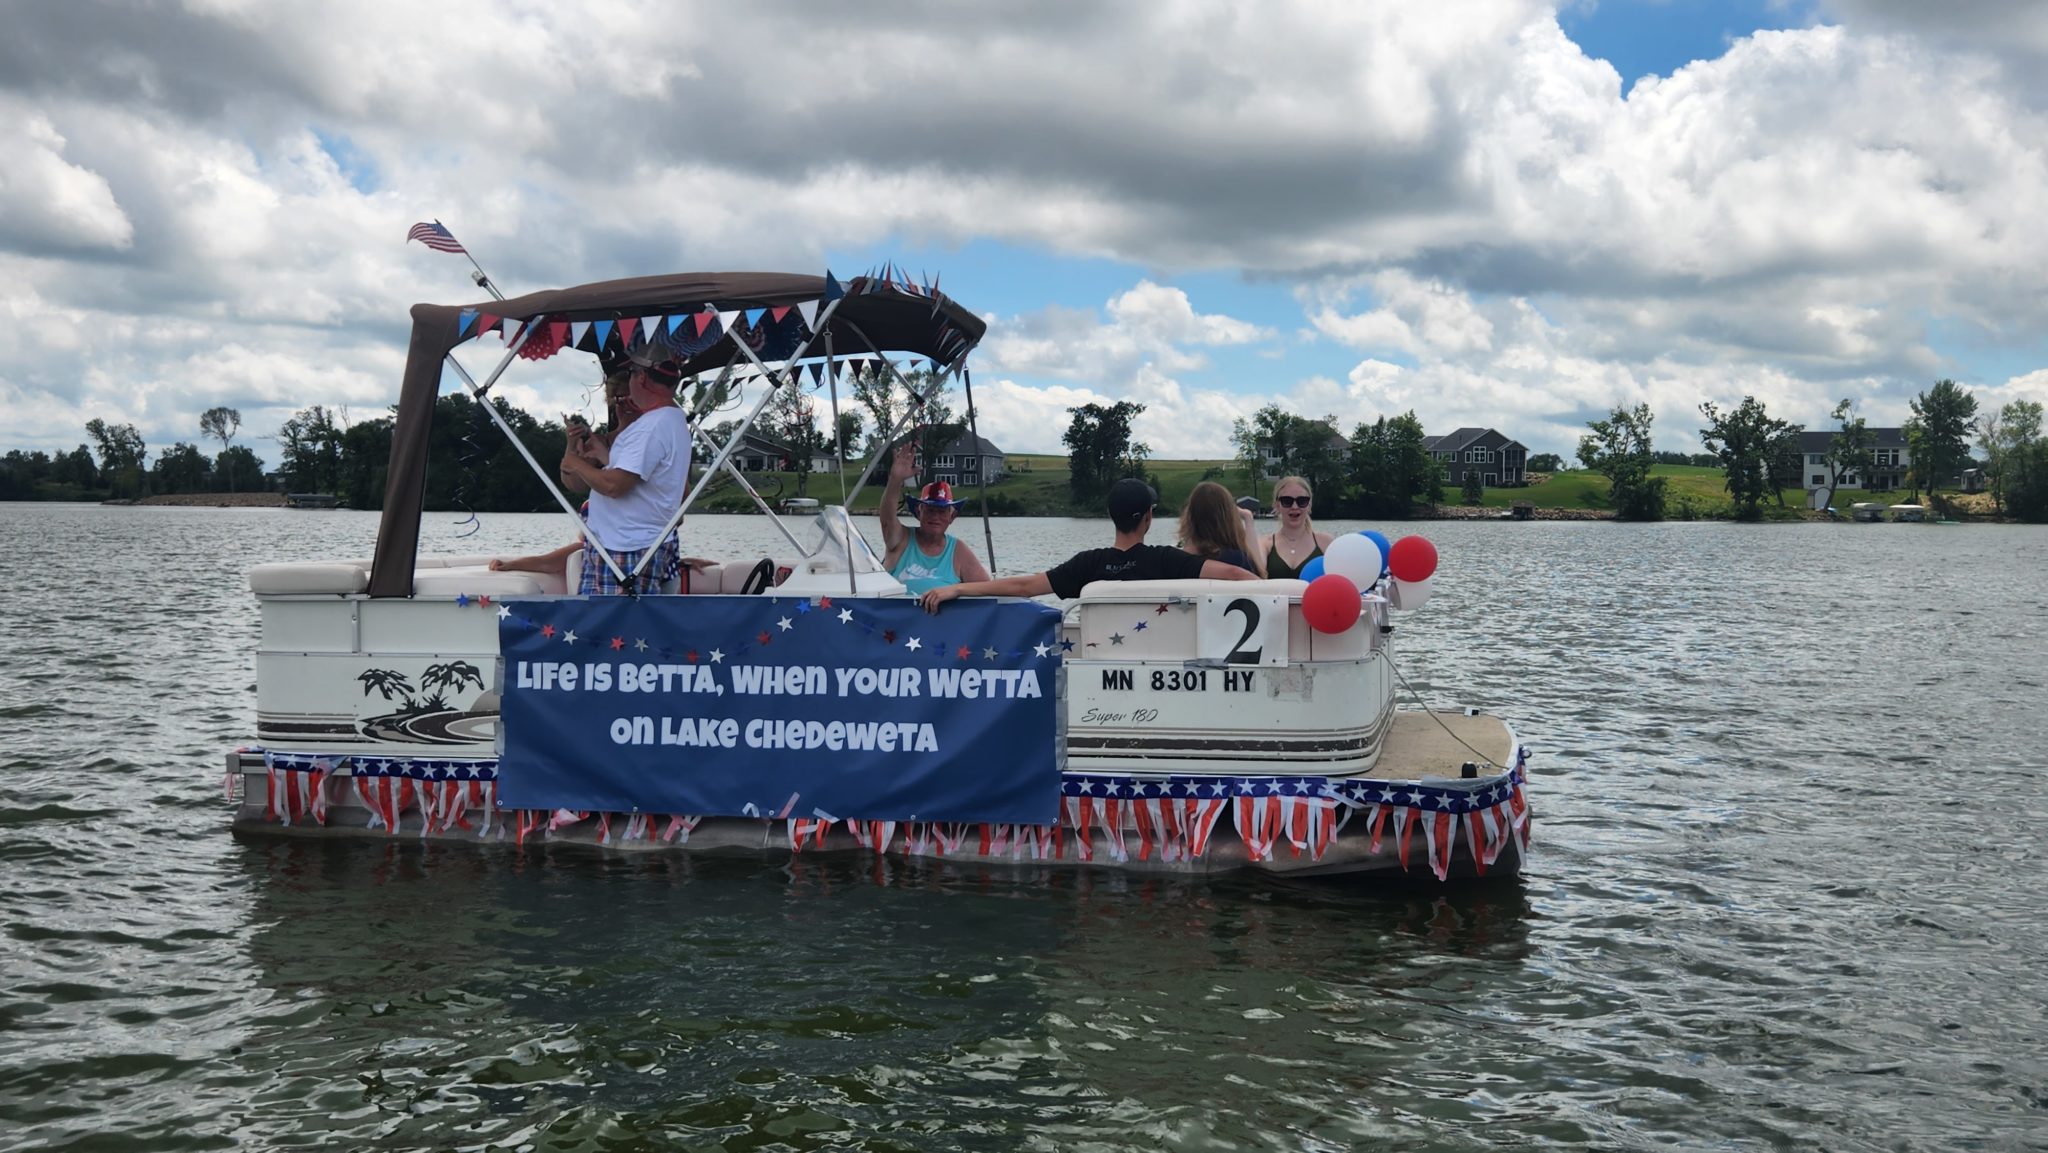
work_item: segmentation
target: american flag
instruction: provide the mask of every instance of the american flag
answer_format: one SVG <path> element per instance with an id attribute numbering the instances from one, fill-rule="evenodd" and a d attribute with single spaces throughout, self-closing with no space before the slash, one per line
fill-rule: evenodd
<path id="1" fill-rule="evenodd" d="M 444 226 L 436 221 L 416 223 L 408 232 L 408 241 L 416 240 L 437 251 L 461 254 L 466 254 L 466 250 Z"/>

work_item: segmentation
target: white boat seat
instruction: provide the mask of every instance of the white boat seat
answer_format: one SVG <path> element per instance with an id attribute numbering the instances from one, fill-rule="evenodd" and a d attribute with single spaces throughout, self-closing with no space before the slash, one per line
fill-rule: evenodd
<path id="1" fill-rule="evenodd" d="M 368 567 L 347 563 L 323 562 L 261 563 L 249 569 L 247 576 L 250 592 L 261 595 L 357 594 L 366 591 L 368 583 Z"/>
<path id="2" fill-rule="evenodd" d="M 538 595 L 546 591 L 541 578 L 535 574 L 505 571 L 493 571 L 484 566 L 428 568 L 415 572 L 413 594 L 417 596 L 486 595 L 496 597 Z"/>
<path id="3" fill-rule="evenodd" d="M 1373 647 L 1369 629 L 1362 627 L 1331 635 L 1312 631 L 1301 614 L 1300 599 L 1308 583 L 1297 578 L 1241 581 L 1190 579 L 1176 580 L 1090 582 L 1071 606 L 1062 630 L 1065 637 L 1076 642 L 1070 659 L 1122 661 L 1186 660 L 1202 655 L 1197 642 L 1196 616 L 1187 603 L 1206 596 L 1283 596 L 1289 598 L 1286 647 L 1288 661 L 1354 659 Z"/>

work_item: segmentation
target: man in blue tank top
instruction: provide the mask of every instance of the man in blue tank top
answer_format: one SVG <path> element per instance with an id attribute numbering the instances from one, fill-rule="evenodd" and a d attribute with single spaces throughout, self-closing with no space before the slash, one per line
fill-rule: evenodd
<path id="1" fill-rule="evenodd" d="M 914 530 L 904 525 L 894 511 L 904 483 L 915 473 L 914 449 L 907 441 L 895 450 L 888 479 L 882 491 L 878 508 L 886 551 L 883 563 L 904 584 L 911 595 L 919 596 L 933 588 L 989 579 L 989 572 L 969 546 L 952 537 L 947 531 L 964 501 L 954 499 L 948 482 L 932 481 L 907 502 L 918 521 Z"/>

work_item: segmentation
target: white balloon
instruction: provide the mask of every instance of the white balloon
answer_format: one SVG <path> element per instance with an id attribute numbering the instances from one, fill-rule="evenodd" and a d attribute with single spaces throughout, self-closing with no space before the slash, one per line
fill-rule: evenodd
<path id="1" fill-rule="evenodd" d="M 1324 572 L 1343 575 L 1363 590 L 1369 589 L 1379 578 L 1385 565 L 1377 543 L 1359 533 L 1349 533 L 1334 539 L 1324 554 Z"/>
<path id="2" fill-rule="evenodd" d="M 1395 578 L 1390 578 L 1387 585 L 1386 596 L 1392 607 L 1403 610 L 1410 610 L 1418 608 L 1428 601 L 1433 592 L 1431 579 L 1405 582 Z"/>

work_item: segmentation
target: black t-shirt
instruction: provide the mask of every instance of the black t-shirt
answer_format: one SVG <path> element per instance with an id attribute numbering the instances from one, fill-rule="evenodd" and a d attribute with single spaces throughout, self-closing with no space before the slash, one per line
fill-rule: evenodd
<path id="1" fill-rule="evenodd" d="M 1100 580 L 1146 580 L 1199 578 L 1205 559 L 1169 546 L 1140 544 L 1125 551 L 1110 547 L 1081 552 L 1046 573 L 1054 594 L 1064 599 L 1076 598 L 1087 583 Z"/>

